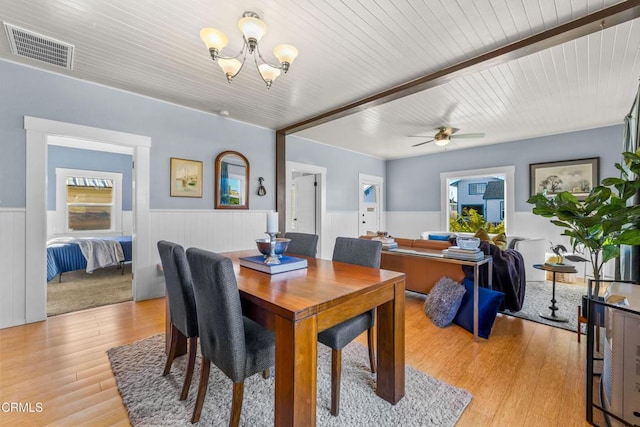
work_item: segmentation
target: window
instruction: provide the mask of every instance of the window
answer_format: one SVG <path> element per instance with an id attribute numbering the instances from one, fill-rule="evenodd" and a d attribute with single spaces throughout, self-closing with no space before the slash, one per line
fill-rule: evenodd
<path id="1" fill-rule="evenodd" d="M 106 232 L 119 231 L 121 222 L 121 198 L 122 174 L 105 172 L 56 168 L 56 229 L 57 233 Z"/>
<path id="2" fill-rule="evenodd" d="M 440 174 L 441 182 L 441 230 L 452 231 L 451 222 L 460 219 L 461 227 L 478 223 L 484 221 L 489 228 L 500 229 L 506 231 L 509 226 L 509 222 L 513 220 L 515 207 L 514 200 L 515 166 L 510 166 L 499 167 L 473 170 L 446 172 Z M 463 207 L 467 207 L 467 212 L 471 208 L 479 218 L 465 217 L 461 211 Z M 480 194 L 473 195 L 470 193 L 474 190 L 483 190 Z M 470 231 L 463 229 L 456 231 Z"/>
<path id="3" fill-rule="evenodd" d="M 486 183 L 470 183 L 468 186 L 469 195 L 484 195 L 485 191 L 486 191 L 487 185 Z"/>
<path id="4" fill-rule="evenodd" d="M 364 203 L 376 203 L 376 187 L 373 185 L 368 184 L 364 184 L 363 187 L 363 199 Z"/>
<path id="5" fill-rule="evenodd" d="M 111 225 L 113 201 L 113 187 L 114 183 L 112 179 L 106 179 L 75 177 L 67 177 L 66 182 L 66 187 L 67 197 L 66 202 L 68 231 L 105 230 L 111 230 Z"/>

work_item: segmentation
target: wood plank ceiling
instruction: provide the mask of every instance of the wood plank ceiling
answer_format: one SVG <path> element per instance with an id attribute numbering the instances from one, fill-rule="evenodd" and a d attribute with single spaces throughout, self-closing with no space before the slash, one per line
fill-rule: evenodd
<path id="1" fill-rule="evenodd" d="M 0 20 L 75 45 L 75 57 L 72 71 L 12 55 L 6 37 L 0 37 L 0 58 L 141 94 L 208 112 L 228 111 L 231 118 L 264 127 L 278 129 L 506 45 L 618 3 L 612 0 L 443 0 L 281 1 L 277 2 L 194 0 L 187 3 L 164 0 L 132 2 L 128 0 L 33 0 L 0 0 Z M 297 133 L 314 140 L 387 159 L 406 157 L 621 123 L 629 109 L 640 77 L 640 20 L 636 19 L 543 51 L 458 78 L 446 84 Z M 276 44 L 291 43 L 301 50 L 289 73 L 280 77 L 268 91 L 250 62 L 230 85 L 210 58 L 198 35 L 201 27 L 212 26 L 223 30 L 230 38 L 225 53 L 239 52 L 241 39 L 236 23 L 244 10 L 258 10 L 269 29 L 261 43 L 263 56 L 272 58 L 270 51 Z M 408 135 L 431 135 L 435 126 L 450 125 L 461 129 L 460 133 L 485 132 L 484 139 L 455 139 L 445 149 L 431 144 L 411 148 L 418 141 Z"/>

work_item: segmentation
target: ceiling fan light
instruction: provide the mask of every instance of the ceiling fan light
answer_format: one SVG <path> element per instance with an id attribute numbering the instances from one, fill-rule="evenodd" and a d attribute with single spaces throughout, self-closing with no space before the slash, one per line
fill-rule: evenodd
<path id="1" fill-rule="evenodd" d="M 245 13 L 238 23 L 238 27 L 243 34 L 246 40 L 254 39 L 257 43 L 263 37 L 267 30 L 266 24 L 261 20 L 257 14 L 250 12 L 245 12 Z"/>
<path id="2" fill-rule="evenodd" d="M 226 35 L 221 31 L 213 28 L 203 28 L 200 32 L 200 37 L 209 49 L 216 49 L 219 53 L 228 43 L 228 39 Z"/>
<path id="3" fill-rule="evenodd" d="M 437 146 L 443 146 L 447 145 L 450 141 L 450 139 L 448 138 L 441 138 L 439 139 L 435 139 L 434 142 Z"/>
<path id="4" fill-rule="evenodd" d="M 276 46 L 273 50 L 274 55 L 284 67 L 285 73 L 298 55 L 298 50 L 294 46 L 287 44 L 283 44 Z"/>

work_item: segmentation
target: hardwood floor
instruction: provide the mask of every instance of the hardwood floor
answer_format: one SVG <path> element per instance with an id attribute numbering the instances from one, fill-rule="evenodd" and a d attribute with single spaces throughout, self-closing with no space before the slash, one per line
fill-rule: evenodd
<path id="1" fill-rule="evenodd" d="M 457 425 L 463 426 L 585 426 L 584 383 L 585 341 L 578 345 L 575 333 L 499 314 L 489 340 L 474 343 L 471 334 L 456 326 L 439 329 L 426 318 L 422 310 L 423 296 L 407 293 L 406 306 L 406 362 L 434 377 L 473 393 L 473 398 Z M 0 330 L 0 401 L 3 405 L 0 415 L 0 425 L 22 426 L 59 425 L 129 425 L 127 414 L 119 395 L 105 351 L 110 348 L 131 342 L 164 331 L 164 298 L 136 303 L 130 302 L 57 316 L 44 322 Z M 8 402 L 30 403 L 32 412 L 5 412 Z M 358 339 L 365 345 L 365 334 Z M 42 411 L 38 412 L 37 402 L 42 405 Z"/>

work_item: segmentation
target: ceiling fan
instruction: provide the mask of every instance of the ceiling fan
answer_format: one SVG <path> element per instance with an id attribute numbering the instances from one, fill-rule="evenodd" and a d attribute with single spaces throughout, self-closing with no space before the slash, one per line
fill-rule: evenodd
<path id="1" fill-rule="evenodd" d="M 417 144 L 412 145 L 412 147 L 415 147 L 434 141 L 436 145 L 440 146 L 444 146 L 448 144 L 452 138 L 481 138 L 486 135 L 483 133 L 473 133 L 454 135 L 460 129 L 449 127 L 439 127 L 434 129 L 438 131 L 433 137 L 433 139 L 421 142 Z M 410 137 L 419 137 L 424 138 L 427 136 L 417 135 L 413 135 Z"/>

